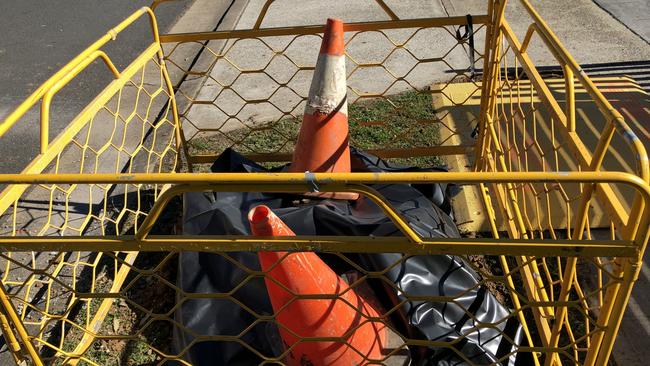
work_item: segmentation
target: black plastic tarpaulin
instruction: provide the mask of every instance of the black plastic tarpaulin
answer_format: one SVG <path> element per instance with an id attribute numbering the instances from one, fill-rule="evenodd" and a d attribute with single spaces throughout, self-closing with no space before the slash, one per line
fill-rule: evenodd
<path id="1" fill-rule="evenodd" d="M 478 275 L 459 257 L 447 255 L 407 256 L 399 253 L 345 254 L 349 260 L 369 271 L 380 271 L 392 266 L 384 275 L 393 285 L 378 279 L 369 279 L 368 283 L 377 300 L 387 310 L 401 304 L 390 316 L 389 320 L 395 329 L 410 338 L 450 342 L 462 338 L 453 348 L 410 347 L 411 365 L 463 365 L 468 360 L 474 364 L 506 364 L 514 362 L 515 357 L 507 357 L 521 341 L 521 326 L 487 289 L 479 285 Z M 249 271 L 259 271 L 258 255 L 252 251 L 221 254 L 204 252 L 185 252 L 180 254 L 178 285 L 188 294 L 222 294 L 231 293 L 231 297 L 205 295 L 187 300 L 176 311 L 176 320 L 200 338 L 176 329 L 174 335 L 174 348 L 181 351 L 191 344 L 184 358 L 197 365 L 225 364 L 232 365 L 248 365 L 262 362 L 261 356 L 273 357 L 283 353 L 283 345 L 275 323 L 258 321 L 258 315 L 272 315 L 273 311 L 262 278 L 249 276 Z M 299 203 L 301 195 L 249 192 L 193 192 L 184 195 L 183 230 L 186 235 L 203 235 L 250 234 L 246 213 L 253 207 L 262 204 L 269 206 L 297 235 L 392 236 L 402 234 L 375 203 L 363 196 L 355 201 L 315 199 Z M 409 223 L 419 235 L 430 238 L 460 237 L 452 218 L 444 184 L 384 184 L 373 186 Z M 352 171 L 364 172 L 445 171 L 441 168 L 425 169 L 396 166 L 364 152 L 351 149 Z M 211 168 L 212 172 L 256 172 L 279 171 L 284 168 L 267 169 L 229 149 L 218 158 Z M 354 269 L 348 262 L 333 254 L 319 254 L 338 273 L 345 273 Z M 409 301 L 409 296 L 457 296 L 454 302 Z M 478 322 L 496 324 L 491 328 L 475 328 Z M 209 340 L 209 336 L 231 336 L 225 339 Z"/>

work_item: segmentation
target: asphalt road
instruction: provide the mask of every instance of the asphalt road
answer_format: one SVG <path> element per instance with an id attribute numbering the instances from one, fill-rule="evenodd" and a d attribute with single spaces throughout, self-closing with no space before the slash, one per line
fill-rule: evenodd
<path id="1" fill-rule="evenodd" d="M 72 58 L 138 8 L 150 5 L 151 0 L 23 0 L 19 1 L 0 1 L 0 122 L 44 81 Z M 97 63 L 77 77 L 54 98 L 51 115 L 50 138 L 55 137 L 86 104 L 110 81 L 111 77 L 103 65 Z M 37 110 L 32 110 L 0 140 L 0 173 L 19 172 L 38 152 L 39 137 L 38 122 L 39 115 Z M 118 36 L 117 40 L 106 47 L 106 51 L 119 68 L 127 65 L 151 40 L 147 19 L 143 19 Z M 163 33 L 192 1 L 181 1 L 162 4 L 156 12 Z"/>

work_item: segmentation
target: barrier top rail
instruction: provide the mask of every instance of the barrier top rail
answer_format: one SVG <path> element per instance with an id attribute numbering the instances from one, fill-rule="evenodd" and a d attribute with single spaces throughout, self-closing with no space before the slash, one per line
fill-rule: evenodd
<path id="1" fill-rule="evenodd" d="M 617 183 L 630 186 L 638 192 L 643 207 L 638 224 L 639 229 L 631 240 L 629 248 L 625 243 L 619 249 L 608 240 L 602 248 L 606 253 L 638 258 L 642 257 L 650 230 L 650 187 L 639 177 L 629 173 L 613 172 L 475 172 L 471 174 L 454 172 L 435 173 L 395 173 L 387 174 L 365 173 L 159 173 L 78 175 L 74 174 L 25 174 L 20 176 L 0 174 L 0 183 L 23 184 L 177 184 L 165 192 L 156 202 L 149 215 L 134 238 L 122 236 L 114 244 L 126 244 L 125 249 L 142 248 L 141 243 L 148 242 L 148 232 L 171 198 L 186 192 L 201 191 L 223 191 L 302 192 L 317 189 L 324 192 L 349 191 L 363 194 L 380 206 L 386 214 L 399 228 L 411 243 L 420 244 L 447 245 L 436 240 L 432 241 L 419 237 L 391 206 L 367 184 L 381 184 L 454 182 L 458 184 L 497 183 L 563 182 L 570 183 Z M 30 247 L 25 244 L 41 242 L 51 250 L 53 244 L 71 245 L 70 238 L 10 237 L 0 242 L 24 250 Z M 585 255 L 593 253 L 577 246 L 575 240 L 564 243 L 539 243 L 538 249 L 548 254 L 549 250 L 561 252 L 565 255 Z M 473 243 L 482 251 L 489 250 L 489 245 L 498 248 L 494 253 L 517 250 L 518 245 L 530 253 L 530 240 L 524 240 L 518 244 L 493 246 L 493 243 Z M 90 247 L 96 250 L 94 237 L 82 237 L 74 239 L 78 245 L 93 243 Z M 201 239 L 202 245 L 209 242 L 216 243 L 236 242 L 238 238 L 217 240 Z M 168 238 L 162 240 L 168 245 L 178 245 L 184 249 L 188 241 L 173 243 Z M 306 240 L 320 242 L 324 239 L 307 238 Z M 285 241 L 277 241 L 277 245 L 290 245 Z M 579 248 L 575 250 L 566 249 L 569 247 Z M 338 247 L 334 243 L 330 250 Z M 361 250 L 361 246 L 353 248 Z M 594 246 L 600 245 L 595 241 Z M 586 247 L 592 245 L 587 242 Z"/>

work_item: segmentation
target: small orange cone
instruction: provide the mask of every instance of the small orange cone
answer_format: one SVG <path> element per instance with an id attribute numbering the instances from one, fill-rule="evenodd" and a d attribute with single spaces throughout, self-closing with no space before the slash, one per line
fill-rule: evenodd
<path id="1" fill-rule="evenodd" d="M 262 270 L 267 273 L 265 281 L 273 309 L 280 327 L 280 334 L 287 347 L 294 345 L 287 360 L 289 365 L 358 365 L 382 359 L 382 346 L 386 344 L 386 331 L 384 323 L 368 321 L 367 317 L 378 317 L 377 311 L 353 290 L 313 252 L 299 252 L 287 254 L 287 252 L 258 252 Z M 289 227 L 266 206 L 260 205 L 250 211 L 248 216 L 253 236 L 291 236 L 295 235 Z M 342 337 L 342 341 L 306 341 L 296 344 L 302 337 Z M 338 295 L 336 299 L 294 299 L 294 295 Z"/>
<path id="2" fill-rule="evenodd" d="M 351 172 L 350 153 L 348 142 L 349 137 L 347 101 L 345 57 L 344 52 L 344 35 L 343 22 L 337 19 L 328 19 L 326 25 L 318 59 L 316 64 L 300 131 L 289 170 L 291 172 Z M 336 193 L 309 193 L 319 197 L 343 199 L 358 199 L 358 193 L 338 192 Z"/>

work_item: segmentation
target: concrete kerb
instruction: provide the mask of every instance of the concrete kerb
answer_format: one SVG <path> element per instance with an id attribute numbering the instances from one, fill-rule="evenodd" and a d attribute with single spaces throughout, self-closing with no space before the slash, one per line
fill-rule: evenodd
<path id="1" fill-rule="evenodd" d="M 650 27 L 647 26 L 650 21 L 650 2 L 643 0 L 629 0 L 625 1 L 615 0 L 593 0 L 596 4 L 631 31 L 640 37 L 650 45 Z"/>
<path id="2" fill-rule="evenodd" d="M 216 60 L 212 52 L 220 53 L 232 41 L 224 40 L 214 40 L 210 41 L 187 43 L 163 43 L 164 54 L 169 55 L 166 64 L 174 85 L 177 87 L 176 96 L 178 107 L 179 115 L 186 116 L 190 111 L 192 100 L 200 99 L 201 91 L 211 87 L 209 77 L 216 65 Z M 235 28 L 248 4 L 248 0 L 234 1 L 227 4 L 220 4 L 221 16 L 217 19 L 213 19 L 213 23 L 209 28 L 197 26 L 191 22 L 179 22 L 168 32 L 172 34 L 205 31 L 228 30 Z M 192 9 L 199 9 L 203 7 L 208 7 L 214 3 L 209 0 L 197 0 Z M 191 67 L 193 74 L 186 74 Z M 209 121 L 210 116 L 204 116 Z M 185 55 L 194 55 L 191 58 Z M 185 130 L 187 126 L 181 126 Z"/>
<path id="3" fill-rule="evenodd" d="M 232 29 L 238 22 L 248 1 L 225 1 L 218 4 L 211 0 L 196 0 L 190 9 L 186 11 L 184 15 L 167 33 L 171 34 Z M 212 41 L 205 43 L 185 43 L 182 49 L 178 43 L 163 43 L 164 54 L 168 55 L 174 49 L 173 63 L 167 60 L 168 71 L 173 84 L 181 90 L 184 94 L 195 97 L 203 83 L 197 85 L 195 81 L 203 79 L 186 77 L 186 73 L 191 68 L 195 70 L 205 70 L 214 66 L 212 63 L 213 59 L 205 52 L 200 52 L 207 48 L 217 50 L 221 49 L 225 43 L 224 41 Z M 205 12 L 203 10 L 214 10 Z"/>

